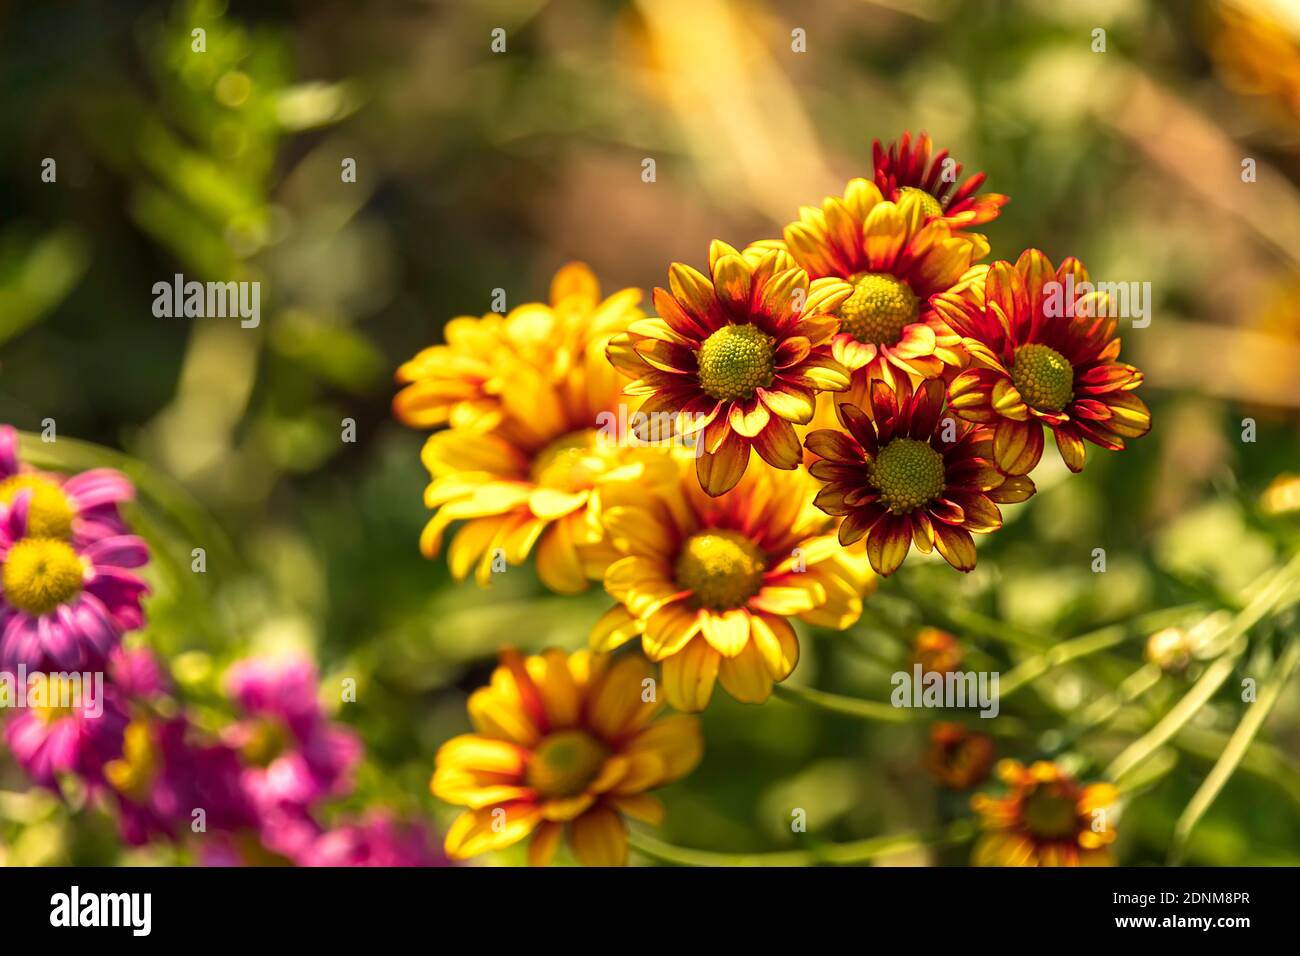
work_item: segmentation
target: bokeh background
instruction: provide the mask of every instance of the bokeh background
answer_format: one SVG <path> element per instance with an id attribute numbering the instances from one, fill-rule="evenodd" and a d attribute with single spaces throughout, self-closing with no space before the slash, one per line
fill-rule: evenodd
<path id="1" fill-rule="evenodd" d="M 1069 481 L 1049 448 L 1036 496 L 981 546 L 980 568 L 966 578 L 914 556 L 847 634 L 807 634 L 795 683 L 881 701 L 923 624 L 950 629 L 973 665 L 1007 672 L 1061 641 L 1107 628 L 1104 649 L 1046 669 L 1005 698 L 995 735 L 999 756 L 1058 755 L 1088 780 L 1181 699 L 1206 664 L 1164 674 L 1143 660 L 1153 630 L 1241 611 L 1254 584 L 1298 549 L 1300 513 L 1300 4 L 1289 1 L 816 0 L 795 4 L 718 0 L 97 2 L 0 3 L 0 420 L 32 433 L 52 417 L 60 440 L 27 445 L 39 465 L 123 467 L 142 490 L 134 517 L 155 548 L 146 642 L 161 651 L 188 698 L 220 719 L 219 677 L 227 661 L 250 651 L 307 648 L 329 677 L 356 676 L 359 700 L 340 713 L 368 745 L 359 787 L 337 812 L 382 804 L 444 828 L 452 812 L 427 794 L 434 750 L 465 727 L 464 696 L 485 680 L 500 645 L 581 647 L 606 598 L 548 596 L 530 568 L 510 569 L 485 592 L 420 557 L 422 437 L 391 419 L 392 371 L 457 315 L 485 313 L 498 286 L 513 304 L 544 298 L 550 273 L 570 258 L 589 261 L 607 289 L 662 284 L 671 260 L 701 265 L 712 237 L 739 245 L 774 235 L 797 211 L 870 171 L 870 141 L 923 130 L 1012 201 L 987 229 L 997 259 L 1036 245 L 1055 261 L 1076 254 L 1101 278 L 1153 284 L 1152 324 L 1125 332 L 1125 357 L 1146 370 L 1155 429 L 1122 455 L 1091 452 L 1085 474 Z M 924 770 L 931 713 L 873 722 L 775 700 L 755 709 L 718 694 L 705 717 L 706 757 L 698 771 L 668 790 L 664 842 L 719 854 L 799 850 L 884 837 L 871 859 L 904 864 L 964 864 L 970 843 L 949 825 L 969 816 L 968 795 L 942 789 Z M 1184 848 L 1200 864 L 1300 864 L 1300 682 L 1292 681 Z M 1122 863 L 1163 863 L 1180 816 L 1241 720 L 1240 677 L 1267 681 L 1297 622 L 1283 613 L 1253 628 L 1235 675 L 1147 762 L 1118 822 Z M 15 863 L 169 862 L 169 850 L 122 851 L 108 822 L 32 790 L 0 751 L 0 862 Z M 262 281 L 262 324 L 153 317 L 151 286 L 179 271 L 188 278 Z M 207 573 L 189 573 L 190 550 L 207 548 Z M 207 54 L 190 53 L 192 28 L 207 29 Z M 1117 704 L 1101 723 L 1086 716 L 1095 701 Z M 506 30 L 507 53 L 490 52 L 492 29 Z M 794 807 L 806 810 L 808 833 L 790 831 Z M 1107 550 L 1107 573 L 1092 573 L 1093 548 Z M 57 160 L 57 183 L 41 181 L 44 158 Z M 356 159 L 357 182 L 341 182 L 343 159 Z M 340 441 L 342 419 L 356 421 L 356 443 Z M 642 181 L 642 159 L 656 160 L 656 182 Z M 792 30 L 806 30 L 806 53 L 792 50 Z"/>

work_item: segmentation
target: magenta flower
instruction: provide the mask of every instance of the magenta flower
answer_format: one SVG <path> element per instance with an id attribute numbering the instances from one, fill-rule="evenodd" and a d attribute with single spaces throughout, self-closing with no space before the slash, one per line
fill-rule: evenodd
<path id="1" fill-rule="evenodd" d="M 244 787 L 263 816 L 308 808 L 317 801 L 350 791 L 352 773 L 362 754 L 362 744 L 352 731 L 329 721 L 317 699 L 317 676 L 312 663 L 297 657 L 284 660 L 256 658 L 235 663 L 227 676 L 228 693 L 247 717 L 227 730 L 226 741 L 239 750 L 245 762 Z"/>
<path id="2" fill-rule="evenodd" d="M 0 666 L 11 670 L 24 663 L 29 671 L 91 670 L 100 668 L 125 632 L 142 626 L 144 617 L 140 601 L 149 588 L 130 570 L 148 563 L 148 549 L 143 539 L 132 535 L 110 535 L 88 543 L 31 534 L 30 518 L 34 492 L 24 488 L 0 518 Z"/>
<path id="3" fill-rule="evenodd" d="M 37 784 L 57 790 L 59 773 L 76 774 L 93 787 L 101 782 L 104 765 L 121 754 L 124 734 L 128 719 L 112 687 L 75 683 L 67 676 L 35 673 L 28 676 L 27 705 L 6 726 L 4 734 L 7 745 L 24 772 Z"/>
<path id="4" fill-rule="evenodd" d="M 196 731 L 184 716 L 168 719 L 138 718 L 126 728 L 122 757 L 107 764 L 103 773 L 116 794 L 119 811 L 119 825 L 124 841 L 137 846 L 159 837 L 175 840 L 190 832 L 255 830 L 258 816 L 240 785 L 241 765 L 235 751 L 221 744 L 198 741 Z"/>
<path id="5" fill-rule="evenodd" d="M 339 866 L 362 867 L 426 867 L 451 865 L 442 854 L 433 850 L 424 827 L 418 824 L 404 824 L 383 812 L 377 812 L 358 822 L 343 824 L 320 835 L 298 858 L 299 865 L 316 867 Z"/>
<path id="6" fill-rule="evenodd" d="M 169 694 L 171 690 L 170 682 L 153 652 L 146 647 L 128 648 L 119 645 L 108 657 L 108 679 L 128 698 L 133 700 L 150 701 Z"/>
<path id="7" fill-rule="evenodd" d="M 17 452 L 17 433 L 11 426 L 0 426 L 0 518 L 23 490 L 31 493 L 28 517 L 28 534 L 37 537 L 50 537 L 71 542 L 76 547 L 82 547 L 101 538 L 125 535 L 129 530 L 119 514 L 118 505 L 134 497 L 134 488 L 125 476 L 111 469 L 95 469 L 67 478 L 30 468 L 19 460 Z"/>

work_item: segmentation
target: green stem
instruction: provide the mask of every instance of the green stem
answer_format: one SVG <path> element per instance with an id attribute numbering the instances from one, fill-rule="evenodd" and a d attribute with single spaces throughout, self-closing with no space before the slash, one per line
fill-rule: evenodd
<path id="1" fill-rule="evenodd" d="M 1164 675 L 1160 667 L 1148 662 L 1130 674 L 1115 691 L 1100 698 L 1084 710 L 1080 719 L 1051 751 L 1053 755 L 1058 754 L 1074 744 L 1085 734 L 1108 723 L 1126 706 L 1133 704 L 1159 683 Z"/>
<path id="2" fill-rule="evenodd" d="M 913 850 L 960 844 L 972 838 L 976 828 L 971 820 L 959 820 L 934 835 L 906 833 L 842 843 L 830 843 L 799 850 L 744 853 L 730 853 L 700 850 L 676 846 L 659 840 L 644 833 L 634 832 L 630 835 L 630 845 L 643 855 L 659 862 L 683 866 L 716 867 L 790 867 L 820 865 L 850 865 L 869 862 L 887 855 Z"/>
<path id="3" fill-rule="evenodd" d="M 1190 801 L 1175 825 L 1169 856 L 1170 865 L 1181 864 L 1192 831 L 1234 773 L 1278 699 L 1283 688 L 1292 677 L 1300 661 L 1300 638 L 1291 637 L 1276 665 L 1268 685 L 1249 709 L 1232 734 L 1224 751 Z"/>
<path id="4" fill-rule="evenodd" d="M 1129 636 L 1128 628 L 1120 625 L 1114 625 L 1061 643 L 1047 651 L 1025 660 L 1016 666 L 1002 679 L 1000 693 L 1003 698 L 1051 671 L 1073 660 L 1117 646 L 1128 640 Z"/>
<path id="5" fill-rule="evenodd" d="M 923 710 L 900 707 L 788 684 L 779 684 L 774 687 L 774 693 L 783 699 L 826 711 L 869 721 L 901 724 L 917 722 L 926 719 Z M 995 719 L 987 720 L 945 710 L 934 709 L 933 718 L 968 724 L 972 727 L 998 736 L 1021 737 L 1031 732 L 1023 723 L 1014 717 L 1000 716 Z"/>
<path id="6" fill-rule="evenodd" d="M 774 687 L 774 693 L 785 700 L 804 704 L 835 713 L 871 721 L 893 723 L 908 723 L 916 719 L 909 709 L 895 707 L 875 701 L 869 701 L 788 684 L 779 684 Z"/>
<path id="7" fill-rule="evenodd" d="M 1300 569 L 1300 555 L 1271 576 L 1250 601 L 1222 630 L 1210 643 L 1220 653 L 1189 691 L 1153 728 L 1118 755 L 1108 768 L 1106 774 L 1113 782 L 1130 772 L 1171 740 L 1213 696 L 1232 673 L 1238 659 L 1247 647 L 1246 633 L 1267 615 L 1296 597 L 1295 578 Z"/>

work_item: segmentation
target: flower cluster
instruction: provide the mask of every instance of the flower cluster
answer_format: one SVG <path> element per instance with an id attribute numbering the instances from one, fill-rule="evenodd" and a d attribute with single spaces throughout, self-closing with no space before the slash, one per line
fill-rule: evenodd
<path id="1" fill-rule="evenodd" d="M 1008 197 L 982 192 L 983 172 L 959 182 L 961 167 L 924 135 L 873 148 L 873 177 L 851 180 L 843 194 L 801 209 L 779 235 L 737 247 L 715 239 L 704 271 L 674 262 L 647 318 L 635 289 L 604 298 L 586 266 L 569 264 L 554 279 L 549 301 L 448 323 L 445 339 L 401 367 L 394 413 L 412 427 L 434 428 L 422 456 L 432 478 L 424 499 L 433 512 L 420 546 L 434 557 L 450 524 L 460 524 L 447 556 L 454 577 L 475 573 L 481 584 L 536 552 L 538 576 L 554 592 L 572 593 L 599 579 L 615 604 L 593 625 L 590 655 L 505 656 L 490 685 L 469 699 L 477 734 L 452 740 L 440 751 L 432 788 L 442 799 L 469 807 L 448 835 L 448 852 L 465 857 L 534 835 L 530 860 L 548 861 L 564 828 L 580 861 L 621 863 L 626 853 L 622 813 L 638 816 L 625 796 L 680 777 L 695 758 L 618 785 L 625 748 L 654 707 L 630 676 L 657 673 L 668 705 L 685 712 L 705 709 L 717 683 L 740 702 L 762 703 L 799 663 L 795 622 L 841 631 L 856 622 L 876 577 L 895 573 L 914 547 L 966 573 L 977 565 L 976 538 L 1002 527 L 1001 506 L 1030 499 L 1047 428 L 1071 471 L 1083 468 L 1086 442 L 1117 451 L 1150 429 L 1150 411 L 1136 394 L 1143 374 L 1119 359 L 1118 322 L 1077 259 L 1053 266 L 1038 249 L 988 265 L 988 239 L 971 230 L 995 219 Z M 928 766 L 941 784 L 962 790 L 978 784 L 993 761 L 992 740 L 953 724 L 936 726 Z M 917 653 L 949 670 L 961 657 L 936 632 Z M 668 443 L 640 442 L 646 422 L 667 424 Z M 595 728 L 584 694 L 620 720 Z M 612 430 L 598 425 L 617 408 L 640 424 Z"/>
<path id="2" fill-rule="evenodd" d="M 135 571 L 148 564 L 149 548 L 130 529 L 119 507 L 135 493 L 130 481 L 115 471 L 100 468 L 67 478 L 33 469 L 20 460 L 16 431 L 0 426 L 0 677 L 6 687 L 4 739 L 16 762 L 35 784 L 61 794 L 74 789 L 114 817 L 124 842 L 135 846 L 162 840 L 186 848 L 211 864 L 285 862 L 303 865 L 436 865 L 439 861 L 421 827 L 408 827 L 379 811 L 362 820 L 322 824 L 320 810 L 325 801 L 345 795 L 363 750 L 355 734 L 329 719 L 320 704 L 316 672 L 307 660 L 252 658 L 234 663 L 227 674 L 226 693 L 239 716 L 215 731 L 205 726 L 183 705 L 155 656 L 142 645 L 123 644 L 123 637 L 144 625 L 142 602 L 149 589 Z"/>

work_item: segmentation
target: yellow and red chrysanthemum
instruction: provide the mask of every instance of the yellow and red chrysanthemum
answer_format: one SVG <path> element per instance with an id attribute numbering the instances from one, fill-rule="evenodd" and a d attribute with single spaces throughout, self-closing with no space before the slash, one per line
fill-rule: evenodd
<path id="1" fill-rule="evenodd" d="M 1009 789 L 1002 798 L 977 793 L 970 802 L 985 831 L 974 847 L 972 861 L 977 866 L 1105 866 L 1114 864 L 1108 848 L 1116 836 L 1110 809 L 1118 799 L 1118 790 L 1107 782 L 1082 786 L 1053 762 L 1039 761 L 1028 767 L 1012 759 L 999 762 L 996 773 Z"/>
<path id="2" fill-rule="evenodd" d="M 653 298 L 658 317 L 637 322 L 610 342 L 608 360 L 635 380 L 626 387 L 629 395 L 644 396 L 643 413 L 673 416 L 683 434 L 692 436 L 703 445 L 696 462 L 699 483 L 714 497 L 734 487 L 748 467 L 751 448 L 776 469 L 795 469 L 801 460 L 801 447 L 793 425 L 811 421 L 816 392 L 847 388 L 847 371 L 830 354 L 829 343 L 839 324 L 831 313 L 852 291 L 842 281 L 812 282 L 801 268 L 780 268 L 778 253 L 747 259 L 726 243 L 714 241 L 709 254 L 711 277 L 677 262 L 669 270 L 670 291 L 656 288 Z"/>
<path id="3" fill-rule="evenodd" d="M 845 547 L 866 537 L 866 553 L 874 570 L 883 575 L 891 574 L 903 563 L 913 543 L 925 554 L 936 549 L 956 570 L 971 571 L 977 564 L 973 533 L 990 533 L 1002 525 L 998 504 L 1024 501 L 1036 491 L 1028 477 L 1007 478 L 992 465 L 992 431 L 944 416 L 944 386 L 940 380 L 927 380 L 914 388 L 902 382 L 896 390 L 879 381 L 873 385 L 868 412 L 846 403 L 839 407 L 848 432 L 826 428 L 809 433 L 806 448 L 823 459 L 810 466 L 812 476 L 826 483 L 813 502 L 828 514 L 845 516 L 837 536 Z"/>
<path id="4" fill-rule="evenodd" d="M 984 782 L 993 763 L 995 751 L 993 740 L 988 734 L 970 730 L 957 723 L 940 722 L 933 725 L 930 732 L 930 747 L 926 762 L 932 777 L 943 786 L 955 790 L 967 790 Z"/>
<path id="5" fill-rule="evenodd" d="M 999 215 L 1000 208 L 1008 202 L 1008 196 L 991 193 L 976 195 L 986 179 L 986 173 L 979 172 L 958 185 L 957 180 L 962 170 L 962 164 L 951 161 L 947 149 L 932 154 L 933 144 L 928 134 L 922 132 L 913 145 L 910 133 L 905 132 L 900 141 L 890 143 L 886 149 L 879 140 L 873 142 L 874 181 L 884 196 L 896 202 L 906 195 L 918 193 L 927 217 L 937 217 L 957 228 L 990 222 Z"/>
<path id="6" fill-rule="evenodd" d="M 687 472 L 676 495 L 609 507 L 603 515 L 609 542 L 622 556 L 606 570 L 605 588 L 619 603 L 602 617 L 592 633 L 593 648 L 607 651 L 639 636 L 645 656 L 662 664 L 662 678 L 668 702 L 679 710 L 698 711 L 707 706 L 717 679 L 737 701 L 757 703 L 767 699 L 774 684 L 787 678 L 798 662 L 799 644 L 789 617 L 827 628 L 844 629 L 860 617 L 863 593 L 872 585 L 871 572 L 861 557 L 841 549 L 834 535 L 834 521 L 810 506 L 812 483 L 803 468 L 788 473 L 764 469 L 749 474 L 734 490 L 716 499 L 706 496 Z"/>
<path id="7" fill-rule="evenodd" d="M 964 296 L 944 294 L 933 303 L 949 325 L 962 336 L 962 345 L 971 356 L 971 366 L 951 380 L 949 394 L 950 407 L 959 417 L 995 428 L 994 457 L 999 468 L 1007 474 L 1026 475 L 1040 460 L 1044 443 L 1043 424 L 1052 429 L 1061 457 L 1071 471 L 1080 472 L 1085 462 L 1085 440 L 1110 450 L 1123 450 L 1126 440 L 1143 436 L 1152 424 L 1148 407 L 1135 393 L 1144 377 L 1136 367 L 1118 361 L 1121 345 L 1105 294 L 1092 288 L 1085 268 L 1076 258 L 1066 258 L 1056 270 L 1042 252 L 1032 249 L 1023 253 L 1015 264 L 1000 260 L 989 268 L 982 306 Z"/>
<path id="8" fill-rule="evenodd" d="M 447 551 L 450 569 L 458 580 L 475 568 L 478 581 L 486 585 L 499 558 L 509 565 L 523 563 L 536 546 L 538 574 L 548 587 L 563 594 L 580 591 L 603 571 L 598 555 L 601 532 L 598 517 L 602 490 L 622 481 L 638 482 L 642 488 L 676 477 L 668 449 L 628 442 L 623 378 L 607 363 L 604 353 L 610 337 L 643 317 L 636 290 L 625 290 L 602 301 L 594 278 L 584 265 L 573 264 L 560 272 L 552 289 L 552 305 L 530 304 L 519 307 L 503 320 L 457 320 L 485 323 L 478 361 L 494 369 L 492 378 L 462 382 L 480 390 L 461 404 L 447 405 L 439 398 L 415 398 L 402 406 L 409 424 L 430 424 L 445 416 L 473 421 L 431 435 L 421 454 L 432 480 L 425 492 L 425 504 L 435 511 L 419 542 L 425 556 L 436 557 L 449 524 L 463 522 Z M 458 365 L 431 381 L 430 396 L 440 396 Z M 468 324 L 458 336 L 462 343 L 475 337 Z"/>
<path id="9" fill-rule="evenodd" d="M 906 193 L 896 202 L 884 199 L 877 185 L 861 178 L 850 181 L 843 197 L 826 197 L 821 208 L 802 207 L 799 220 L 784 229 L 784 240 L 757 242 L 754 247 L 783 249 L 815 279 L 830 277 L 846 280 L 853 291 L 838 305 L 839 329 L 832 341 L 832 355 L 853 374 L 847 401 L 863 405 L 872 381 L 935 378 L 965 362 L 958 338 L 933 311 L 928 300 L 942 291 L 978 298 L 984 268 L 973 265 L 989 251 L 984 236 L 953 231 L 944 221 L 927 217 L 921 193 Z"/>
<path id="10" fill-rule="evenodd" d="M 445 851 L 459 860 L 507 847 L 531 835 L 528 858 L 532 865 L 547 865 L 565 835 L 577 859 L 586 866 L 625 865 L 628 853 L 626 816 L 658 825 L 664 812 L 660 801 L 648 792 L 688 775 L 700 760 L 703 747 L 698 720 L 681 714 L 655 720 L 662 705 L 644 692 L 653 668 L 640 657 L 628 656 L 616 661 L 606 656 L 552 650 L 525 658 L 506 650 L 488 685 L 471 694 L 468 707 L 476 732 L 452 738 L 439 749 L 430 790 L 442 800 L 469 808 L 448 828 Z"/>

